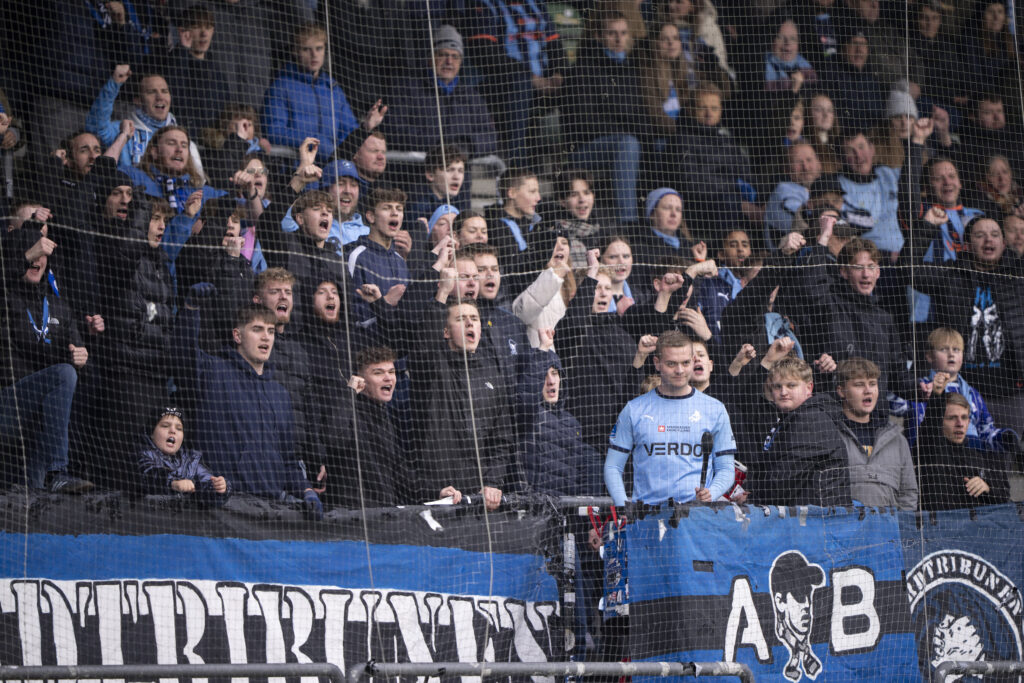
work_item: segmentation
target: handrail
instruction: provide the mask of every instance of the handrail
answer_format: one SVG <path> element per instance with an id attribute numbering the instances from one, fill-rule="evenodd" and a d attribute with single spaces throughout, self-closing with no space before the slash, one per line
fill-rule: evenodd
<path id="1" fill-rule="evenodd" d="M 384 663 L 371 660 L 348 668 L 347 683 L 358 683 L 366 677 L 393 677 L 416 676 L 436 677 L 459 676 L 526 676 L 537 675 L 560 676 L 586 676 L 595 675 L 621 677 L 638 675 L 647 676 L 704 676 L 709 677 L 738 676 L 743 683 L 753 683 L 755 679 L 752 672 L 746 664 L 733 662 L 514 662 L 509 663 L 485 662 Z"/>
<path id="2" fill-rule="evenodd" d="M 471 158 L 467 164 L 477 167 L 483 167 L 496 175 L 502 174 L 506 169 L 506 163 L 499 157 L 494 154 Z M 421 163 L 425 161 L 426 152 L 417 150 L 400 151 L 396 150 L 387 150 L 386 155 L 387 161 L 393 163 Z M 299 158 L 295 148 L 281 145 L 271 145 L 268 155 L 272 157 L 295 160 Z"/>
<path id="3" fill-rule="evenodd" d="M 172 678 L 249 677 L 328 677 L 332 683 L 344 683 L 345 678 L 338 666 L 327 663 L 282 663 L 276 664 L 252 663 L 248 664 L 183 664 L 79 665 L 25 666 L 0 666 L 0 680 L 65 680 L 133 678 L 147 680 Z"/>
<path id="4" fill-rule="evenodd" d="M 1018 661 L 947 661 L 938 665 L 932 675 L 932 682 L 937 683 L 945 683 L 950 675 L 976 674 L 988 675 L 1005 673 L 1016 674 L 1024 674 L 1024 662 Z"/>

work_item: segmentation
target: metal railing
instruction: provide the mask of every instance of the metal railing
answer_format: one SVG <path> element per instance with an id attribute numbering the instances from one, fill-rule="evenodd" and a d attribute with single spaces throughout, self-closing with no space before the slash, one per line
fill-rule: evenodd
<path id="1" fill-rule="evenodd" d="M 372 660 L 350 667 L 346 677 L 336 665 L 327 663 L 159 665 L 102 665 L 26 666 L 0 667 L 0 680 L 36 681 L 40 680 L 125 679 L 146 680 L 223 677 L 240 678 L 253 677 L 309 677 L 328 678 L 334 683 L 356 683 L 370 677 L 424 676 L 429 678 L 455 676 L 519 676 L 536 675 L 581 677 L 594 675 L 607 676 L 685 676 L 708 677 L 737 676 L 744 683 L 753 683 L 755 679 L 749 668 L 743 663 L 656 662 L 583 663 L 573 662 L 507 663 L 481 662 L 381 663 Z"/>
<path id="2" fill-rule="evenodd" d="M 464 676 L 530 676 L 534 675 L 582 677 L 595 675 L 617 677 L 638 675 L 645 676 L 684 676 L 709 677 L 738 676 L 743 683 L 751 683 L 755 681 L 753 674 L 747 665 L 740 663 L 718 662 L 705 663 L 685 662 L 549 662 L 527 663 L 462 662 L 412 663 L 381 663 L 370 661 L 350 668 L 347 677 L 348 683 L 356 683 L 368 677 L 424 676 L 431 677 Z"/>
<path id="3" fill-rule="evenodd" d="M 937 683 L 946 683 L 948 676 L 970 674 L 980 674 L 984 676 L 995 674 L 1024 674 L 1024 662 L 1018 661 L 992 661 L 988 662 L 982 661 L 962 661 L 958 662 L 944 662 L 937 666 L 932 676 L 932 682 Z"/>
<path id="4" fill-rule="evenodd" d="M 260 677 L 314 677 L 329 678 L 332 683 L 345 683 L 345 676 L 337 665 L 325 663 L 254 664 L 236 664 L 112 665 L 18 666 L 10 667 L 0 666 L 0 680 L 19 680 L 23 681 L 46 680 L 116 679 L 133 678 L 137 680 L 152 680 L 182 678 L 197 679 L 215 677 L 245 678 L 249 676 Z"/>

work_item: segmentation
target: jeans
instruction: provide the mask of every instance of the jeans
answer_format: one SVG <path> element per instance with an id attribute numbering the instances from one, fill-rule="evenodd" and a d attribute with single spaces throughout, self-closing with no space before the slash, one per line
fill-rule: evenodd
<path id="1" fill-rule="evenodd" d="M 570 158 L 570 163 L 598 173 L 607 174 L 613 182 L 618 221 L 623 224 L 635 222 L 638 218 L 638 206 L 637 189 L 641 147 L 637 138 L 631 135 L 621 134 L 601 137 L 579 146 Z"/>
<path id="2" fill-rule="evenodd" d="M 29 486 L 42 489 L 47 472 L 66 470 L 68 464 L 68 425 L 73 398 L 78 379 L 75 369 L 70 364 L 57 364 L 22 378 L 13 385 L 0 390 L 0 431 L 16 436 L 24 445 L 26 474 Z"/>

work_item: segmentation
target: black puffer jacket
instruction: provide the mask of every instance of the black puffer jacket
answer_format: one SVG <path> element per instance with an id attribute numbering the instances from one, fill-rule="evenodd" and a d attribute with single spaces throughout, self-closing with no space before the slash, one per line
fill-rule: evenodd
<path id="1" fill-rule="evenodd" d="M 168 337 L 174 323 L 175 288 L 166 253 L 161 247 L 149 247 L 144 226 L 136 227 L 124 221 L 108 220 L 99 224 L 103 237 L 97 240 L 97 297 L 100 304 L 97 309 L 106 323 L 104 338 L 106 351 L 103 355 L 105 364 L 132 368 L 150 375 L 166 375 Z M 145 218 L 137 222 L 148 226 L 148 210 L 144 207 L 139 213 Z"/>
<path id="2" fill-rule="evenodd" d="M 764 456 L 759 471 L 749 472 L 750 488 L 758 504 L 795 506 L 800 505 L 836 506 L 852 504 L 852 499 L 846 450 L 837 430 L 834 417 L 841 413 L 835 400 L 828 396 L 819 394 L 810 397 L 799 407 L 781 416 L 766 438 Z"/>
<path id="3" fill-rule="evenodd" d="M 922 444 L 917 469 L 920 485 L 920 505 L 922 510 L 950 510 L 1009 502 L 1009 486 L 1007 478 L 1007 464 L 1002 461 L 1003 453 L 978 451 L 967 447 L 966 443 L 956 444 L 949 441 L 942 435 L 942 425 L 948 393 L 928 402 L 921 432 Z M 977 497 L 970 496 L 966 488 L 966 481 L 976 476 L 980 477 L 989 485 L 990 491 Z"/>
<path id="4" fill-rule="evenodd" d="M 821 255 L 817 255 L 808 261 L 808 267 L 790 269 L 787 273 L 788 279 L 783 286 L 785 292 L 794 296 L 789 302 L 799 302 L 797 328 L 805 359 L 816 359 L 823 353 L 827 353 L 837 362 L 853 357 L 863 357 L 876 363 L 880 367 L 879 389 L 881 397 L 889 391 L 902 395 L 914 392 L 914 376 L 907 370 L 906 357 L 895 322 L 890 314 L 880 305 L 876 295 L 860 295 L 844 280 L 833 276 L 828 270 L 834 267 Z"/>

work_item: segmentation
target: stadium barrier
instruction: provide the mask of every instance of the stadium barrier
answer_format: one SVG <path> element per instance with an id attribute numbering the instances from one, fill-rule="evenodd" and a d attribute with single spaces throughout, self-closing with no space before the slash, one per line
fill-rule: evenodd
<path id="1" fill-rule="evenodd" d="M 572 512 L 586 512 L 588 499 L 521 498 L 486 516 L 479 506 L 439 506 L 328 512 L 324 523 L 312 524 L 288 506 L 237 496 L 222 510 L 200 510 L 160 496 L 136 501 L 113 493 L 76 498 L 11 494 L 0 500 L 0 664 L 7 666 L 167 665 L 329 663 L 348 673 L 372 660 L 382 676 L 437 672 L 469 676 L 474 665 L 504 677 L 544 664 L 549 675 L 606 674 L 680 678 L 736 668 L 660 669 L 666 662 L 717 662 L 746 668 L 760 681 L 856 681 L 931 680 L 937 666 L 949 662 L 1023 662 L 1021 633 L 1024 550 L 1013 540 L 1020 537 L 1024 506 L 1006 505 L 933 514 L 861 508 L 769 508 L 723 504 L 655 510 L 636 507 L 622 531 L 625 555 L 604 554 L 607 589 L 622 585 L 628 610 L 628 655 L 639 668 L 578 671 L 566 660 L 587 657 L 566 634 L 575 628 L 573 571 L 568 566 Z M 419 666 L 417 672 L 386 667 Z"/>

